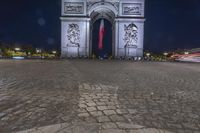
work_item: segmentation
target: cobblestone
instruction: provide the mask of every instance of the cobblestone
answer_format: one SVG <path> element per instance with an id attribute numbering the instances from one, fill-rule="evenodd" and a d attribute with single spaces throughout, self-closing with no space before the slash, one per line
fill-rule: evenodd
<path id="1" fill-rule="evenodd" d="M 103 102 L 96 102 L 96 104 L 100 106 L 105 105 L 107 105 Z"/>
<path id="2" fill-rule="evenodd" d="M 0 118 L 4 117 L 6 114 L 7 113 L 0 113 Z"/>
<path id="3" fill-rule="evenodd" d="M 105 129 L 100 132 L 102 133 L 126 133 L 126 131 L 118 129 Z"/>
<path id="4" fill-rule="evenodd" d="M 97 107 L 89 107 L 85 109 L 88 109 L 86 110 L 90 112 L 98 110 L 95 108 Z"/>
<path id="5" fill-rule="evenodd" d="M 104 114 L 100 111 L 93 111 L 95 112 L 90 112 L 91 115 L 97 117 L 98 116 L 102 116 Z"/>
<path id="6" fill-rule="evenodd" d="M 93 102 L 90 102 L 86 104 L 89 106 L 93 106 L 97 105 Z"/>
<path id="7" fill-rule="evenodd" d="M 111 114 L 110 119 L 115 122 L 126 121 L 124 117 L 122 116 L 116 115 L 112 115 Z"/>
<path id="8" fill-rule="evenodd" d="M 105 129 L 112 129 L 117 128 L 116 124 L 111 122 L 106 122 L 102 124 L 102 127 Z"/>
<path id="9" fill-rule="evenodd" d="M 133 114 L 137 113 L 137 110 L 135 109 L 128 109 L 128 112 L 131 114 Z"/>
<path id="10" fill-rule="evenodd" d="M 129 112 L 125 109 L 116 109 L 116 112 L 119 114 L 127 114 Z"/>
<path id="11" fill-rule="evenodd" d="M 84 104 L 79 104 L 79 107 L 82 108 L 86 108 L 88 106 Z"/>
<path id="12" fill-rule="evenodd" d="M 107 110 L 109 108 L 106 106 L 100 106 L 96 107 L 98 108 L 98 110 L 104 111 L 102 110 Z"/>
<path id="13" fill-rule="evenodd" d="M 105 116 L 99 116 L 101 117 L 97 117 L 98 122 L 110 122 L 110 121 L 109 117 Z"/>
<path id="14" fill-rule="evenodd" d="M 89 132 L 96 133 L 106 132 L 146 133 L 200 133 L 200 127 L 199 123 L 200 115 L 200 89 L 200 65 L 188 63 L 169 63 L 147 62 L 129 62 L 107 61 L 103 62 L 84 60 L 85 61 L 75 60 L 47 61 L 33 60 L 20 61 L 6 60 L 0 60 L 0 132 L 4 133 L 11 132 L 15 132 L 25 130 L 24 132 L 50 132 L 55 133 L 68 132 L 85 133 Z"/>
<path id="15" fill-rule="evenodd" d="M 105 110 L 103 111 L 106 116 L 107 114 L 107 116 L 116 114 L 117 113 L 113 110 Z"/>
<path id="16" fill-rule="evenodd" d="M 81 113 L 77 115 L 80 117 L 88 117 L 90 115 L 87 113 Z"/>
<path id="17" fill-rule="evenodd" d="M 142 126 L 129 123 L 121 122 L 117 122 L 117 126 L 118 124 L 119 128 L 126 129 L 140 129 L 145 127 Z"/>

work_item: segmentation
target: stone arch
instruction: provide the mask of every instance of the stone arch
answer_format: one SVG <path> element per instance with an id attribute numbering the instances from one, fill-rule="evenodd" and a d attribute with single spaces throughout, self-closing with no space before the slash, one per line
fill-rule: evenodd
<path id="1" fill-rule="evenodd" d="M 61 21 L 61 43 L 62 57 L 76 57 L 81 56 L 79 57 L 87 56 L 87 57 L 91 55 L 91 40 L 92 34 L 91 32 L 93 27 L 92 27 L 95 22 L 101 18 L 108 20 L 111 24 L 112 36 L 112 51 L 113 57 L 117 58 L 126 57 L 124 58 L 142 57 L 143 55 L 144 23 L 145 19 L 144 10 L 145 4 L 145 0 L 62 0 Z M 71 41 L 68 37 L 71 33 L 68 33 L 70 26 L 68 25 L 78 25 L 76 29 L 78 33 L 79 30 L 80 32 L 80 38 L 78 34 L 76 34 L 75 38 L 78 38 L 77 44 Z M 126 36 L 127 29 L 126 26 L 134 23 L 137 27 L 137 37 L 135 42 L 131 40 L 133 40 L 133 36 Z M 130 44 L 128 46 L 127 43 L 129 40 Z M 134 29 L 129 28 L 133 31 Z"/>
<path id="2" fill-rule="evenodd" d="M 105 29 L 105 34 L 103 44 L 103 48 L 100 53 L 98 46 L 98 39 L 99 31 L 98 31 L 102 18 L 100 18 L 98 19 L 92 23 L 91 21 L 91 25 L 90 38 L 91 39 L 90 46 L 90 55 L 94 55 L 93 54 L 97 56 L 97 57 L 101 55 L 102 56 L 103 54 L 109 56 L 109 57 L 114 55 L 114 48 L 113 50 L 114 45 L 113 40 L 113 36 L 114 32 L 113 25 L 108 19 L 104 18 L 102 19 L 104 19 Z"/>
<path id="3" fill-rule="evenodd" d="M 112 26 L 112 36 L 111 40 L 112 44 L 111 43 L 112 47 L 112 56 L 114 56 L 115 50 L 114 42 L 115 40 L 114 41 L 115 30 L 114 26 L 115 19 L 118 14 L 118 12 L 113 5 L 107 2 L 101 3 L 103 2 L 99 2 L 97 3 L 96 3 L 91 6 L 90 7 L 88 11 L 88 16 L 89 16 L 91 20 L 90 22 L 90 26 L 91 30 L 90 31 L 90 48 L 89 52 L 91 56 L 92 53 L 93 41 L 92 42 L 93 38 L 92 37 L 93 33 L 92 35 L 93 28 L 93 24 L 98 20 L 102 18 L 103 18 L 109 21 Z"/>
<path id="4" fill-rule="evenodd" d="M 92 4 L 88 10 L 88 16 L 91 16 L 92 12 L 99 10 L 105 9 L 109 10 L 113 12 L 115 16 L 114 16 L 115 18 L 118 14 L 118 11 L 115 7 L 115 6 L 108 2 L 102 2 L 104 3 L 100 2 L 97 2 L 99 3 Z"/>
<path id="5" fill-rule="evenodd" d="M 91 22 L 93 23 L 97 20 L 101 18 L 105 18 L 106 19 L 112 23 L 113 23 L 115 19 L 114 14 L 111 10 L 107 9 L 102 9 L 104 8 L 100 9 L 99 9 L 91 13 L 90 18 L 91 18 Z"/>

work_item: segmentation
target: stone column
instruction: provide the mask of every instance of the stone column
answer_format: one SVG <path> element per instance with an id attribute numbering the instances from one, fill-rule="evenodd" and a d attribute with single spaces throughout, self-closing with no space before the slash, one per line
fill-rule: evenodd
<path id="1" fill-rule="evenodd" d="M 144 27 L 144 19 L 140 19 L 120 18 L 116 20 L 116 24 L 114 25 L 118 26 L 116 28 L 116 48 L 117 56 L 115 57 L 128 57 L 126 58 L 133 57 L 142 57 L 143 55 L 143 51 Z"/>

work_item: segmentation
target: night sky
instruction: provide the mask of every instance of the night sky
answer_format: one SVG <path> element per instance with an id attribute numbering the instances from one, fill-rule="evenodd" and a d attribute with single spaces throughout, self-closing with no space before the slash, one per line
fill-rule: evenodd
<path id="1" fill-rule="evenodd" d="M 2 42 L 17 43 L 30 44 L 36 47 L 46 48 L 53 49 L 60 47 L 60 18 L 61 4 L 60 0 L 0 0 L 0 41 Z M 146 11 L 145 34 L 145 40 L 144 45 L 145 49 L 159 52 L 172 49 L 183 48 L 193 48 L 200 47 L 200 0 L 146 0 Z"/>

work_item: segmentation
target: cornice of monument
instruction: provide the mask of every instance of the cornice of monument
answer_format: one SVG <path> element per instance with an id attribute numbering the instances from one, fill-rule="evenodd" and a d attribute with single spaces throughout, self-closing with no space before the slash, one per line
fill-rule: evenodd
<path id="1" fill-rule="evenodd" d="M 117 12 L 119 7 L 119 1 L 121 0 L 87 0 L 87 3 L 88 11 L 91 7 L 92 6 L 95 4 L 106 4 L 107 3 L 112 5 L 116 8 Z"/>

